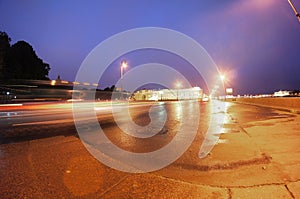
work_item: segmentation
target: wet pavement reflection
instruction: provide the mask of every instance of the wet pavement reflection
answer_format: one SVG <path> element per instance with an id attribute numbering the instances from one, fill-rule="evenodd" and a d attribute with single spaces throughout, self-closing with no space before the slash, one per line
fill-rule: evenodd
<path id="1" fill-rule="evenodd" d="M 116 108 L 120 111 L 120 121 L 128 131 L 131 127 L 126 125 L 127 118 L 121 118 L 129 114 L 134 123 L 147 129 L 138 133 L 157 133 L 149 137 L 139 138 L 123 132 L 121 128 L 117 126 L 112 113 L 111 103 L 102 104 L 96 103 L 94 107 L 98 122 L 111 142 L 125 151 L 141 154 L 155 151 L 167 146 L 176 138 L 178 146 L 173 148 L 175 151 L 181 149 L 180 144 L 185 144 L 186 137 L 192 130 L 193 125 L 198 123 L 197 131 L 191 143 L 177 160 L 164 168 L 146 175 L 157 179 L 164 179 L 158 187 L 168 179 L 178 182 L 199 183 L 203 184 L 208 183 L 219 185 L 223 183 L 217 180 L 221 170 L 225 171 L 223 176 L 225 180 L 232 169 L 254 165 L 261 170 L 261 164 L 269 166 L 272 160 L 269 154 L 260 154 L 260 147 L 256 148 L 251 145 L 251 138 L 243 128 L 254 126 L 260 121 L 264 121 L 261 126 L 269 124 L 273 125 L 280 118 L 292 121 L 295 116 L 270 109 L 221 101 L 200 102 L 192 101 L 185 101 L 181 102 L 166 102 L 132 103 L 128 106 L 121 103 L 116 104 Z M 0 167 L 3 174 L 0 184 L 4 187 L 1 191 L 11 198 L 18 198 L 22 192 L 29 198 L 69 197 L 83 196 L 88 197 L 102 196 L 107 193 L 116 196 L 120 196 L 113 188 L 125 188 L 130 181 L 130 187 L 141 182 L 137 176 L 116 170 L 102 164 L 90 155 L 79 139 L 72 116 L 72 106 L 67 103 L 58 105 L 44 106 L 34 106 L 34 109 L 4 110 L 0 112 L 1 139 L 0 150 Z M 88 117 L 81 120 L 84 129 L 93 131 L 95 126 L 90 124 Z M 165 153 L 148 164 L 160 163 L 166 158 L 171 154 Z M 152 122 L 165 120 L 162 126 L 147 126 Z M 199 108 L 199 118 L 197 118 L 195 108 L 197 104 Z M 98 140 L 100 145 L 107 145 L 104 141 Z M 179 129 L 183 129 L 183 133 L 178 135 Z M 130 111 L 122 114 L 122 110 Z M 145 180 L 145 174 L 140 178 Z M 237 153 L 232 155 L 232 151 Z M 209 178 L 214 175 L 214 179 Z M 86 114 L 83 110 L 82 115 Z M 227 162 L 222 160 L 231 160 Z"/>

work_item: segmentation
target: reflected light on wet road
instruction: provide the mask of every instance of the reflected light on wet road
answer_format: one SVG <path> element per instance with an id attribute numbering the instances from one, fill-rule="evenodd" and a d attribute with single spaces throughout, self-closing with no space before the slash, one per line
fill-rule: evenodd
<path id="1" fill-rule="evenodd" d="M 209 128 L 205 136 L 205 138 L 200 149 L 199 154 L 199 158 L 202 158 L 206 157 L 216 144 L 218 144 L 220 135 L 225 132 L 224 128 L 223 128 L 225 123 L 229 121 L 229 119 L 227 113 L 228 108 L 233 104 L 227 102 L 215 101 L 211 101 L 210 106 L 210 112 L 209 114 L 211 115 L 210 120 Z M 225 141 L 223 141 L 219 142 L 223 142 Z"/>
<path id="2" fill-rule="evenodd" d="M 113 142 L 130 151 L 141 152 L 147 152 L 155 150 L 171 142 L 182 124 L 190 126 L 194 122 L 195 118 L 194 111 L 197 101 L 180 101 L 178 102 L 135 102 L 127 104 L 122 102 L 80 102 L 80 106 L 84 107 L 93 106 L 100 124 L 103 125 L 111 140 Z M 40 129 L 38 133 L 42 134 L 46 132 L 48 137 L 52 131 L 66 133 L 59 128 L 64 128 L 73 129 L 69 127 L 74 125 L 72 110 L 72 103 L 34 103 L 27 104 L 17 109 L 13 107 L 10 109 L 1 109 L 0 122 L 1 129 L 5 129 L 8 133 L 12 132 L 17 135 L 17 132 L 25 130 L 33 134 L 30 129 L 37 127 Z M 205 157 L 212 149 L 214 145 L 218 143 L 220 134 L 226 132 L 222 125 L 231 119 L 226 113 L 228 108 L 230 107 L 230 103 L 212 100 L 210 103 L 200 103 L 201 107 L 208 107 L 200 114 L 204 116 L 200 120 L 205 120 L 209 118 L 210 124 L 208 132 L 205 136 L 204 142 L 199 144 L 200 151 L 198 156 L 201 158 Z M 147 132 L 156 132 L 150 138 L 147 134 L 145 138 L 149 137 L 149 140 L 140 142 L 141 139 L 133 137 L 121 131 L 115 122 L 112 112 L 113 106 L 117 110 L 122 110 L 125 106 L 134 122 L 142 127 L 149 124 L 153 120 L 153 125 L 148 126 Z M 129 126 L 126 124 L 128 113 L 125 119 L 121 114 L 120 120 L 126 128 L 130 130 Z M 84 116 L 81 121 L 88 127 L 90 118 Z M 82 115 L 86 116 L 85 109 L 82 109 Z M 183 139 L 187 135 L 183 134 L 178 138 Z M 163 122 L 156 126 L 154 125 L 158 121 Z M 167 119 L 165 125 L 164 120 L 167 113 Z M 199 126 L 203 130 L 205 127 Z M 32 139 L 30 137 L 24 139 Z M 75 134 L 77 132 L 70 132 Z M 185 134 L 188 134 L 190 130 Z"/>
<path id="3" fill-rule="evenodd" d="M 176 105 L 175 112 L 175 116 L 177 120 L 181 120 L 182 118 L 182 105 L 180 103 L 182 102 L 177 102 Z"/>

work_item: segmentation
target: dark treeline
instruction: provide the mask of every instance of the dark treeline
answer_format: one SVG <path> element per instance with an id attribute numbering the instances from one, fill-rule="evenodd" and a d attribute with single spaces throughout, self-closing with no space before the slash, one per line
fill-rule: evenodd
<path id="1" fill-rule="evenodd" d="M 12 45 L 10 44 L 11 40 L 7 33 L 0 31 L 0 79 L 24 79 L 41 80 L 45 80 L 49 79 L 48 76 L 50 68 L 49 64 L 43 62 L 43 60 L 38 57 L 30 44 L 24 41 L 19 41 Z"/>
<path id="2" fill-rule="evenodd" d="M 110 86 L 112 87 L 107 87 L 102 91 L 108 91 L 112 92 L 115 91 L 116 87 L 115 89 L 115 85 Z"/>

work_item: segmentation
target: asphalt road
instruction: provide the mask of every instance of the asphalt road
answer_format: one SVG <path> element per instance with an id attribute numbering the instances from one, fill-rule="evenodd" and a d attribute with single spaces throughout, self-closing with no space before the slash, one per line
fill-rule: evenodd
<path id="1" fill-rule="evenodd" d="M 196 187 L 210 182 L 207 178 L 207 173 L 222 170 L 230 170 L 240 166 L 245 166 L 255 164 L 267 164 L 270 160 L 269 156 L 256 151 L 235 157 L 235 161 L 231 163 L 209 163 L 206 157 L 200 159 L 201 149 L 206 150 L 208 156 L 211 156 L 210 150 L 215 145 L 226 145 L 229 139 L 217 139 L 221 134 L 226 133 L 240 134 L 246 137 L 251 137 L 244 128 L 252 122 L 284 118 L 291 119 L 294 115 L 275 111 L 271 109 L 220 101 L 204 103 L 187 101 L 185 102 L 170 102 L 132 103 L 128 106 L 117 102 L 112 109 L 109 102 L 96 103 L 94 110 L 98 121 L 106 136 L 116 145 L 124 150 L 136 153 L 145 153 L 157 150 L 165 146 L 173 140 L 182 126 L 189 126 L 199 120 L 197 131 L 192 143 L 179 159 L 165 168 L 146 174 L 134 174 L 115 170 L 101 163 L 90 154 L 82 143 L 74 125 L 71 103 L 32 104 L 13 107 L 0 107 L 0 137 L 1 141 L 0 150 L 0 192 L 1 198 L 72 198 L 76 197 L 97 198 L 158 198 L 181 197 L 194 198 L 200 195 L 218 198 L 222 197 L 226 198 L 228 193 L 211 188 L 200 190 Z M 128 116 L 124 110 L 129 107 L 130 116 L 134 122 L 140 126 L 145 127 L 152 122 L 161 124 L 159 128 L 154 125 L 142 132 L 140 136 L 148 136 L 142 133 L 158 132 L 157 134 L 143 139 L 126 134 L 120 128 L 127 128 L 127 132 L 133 129 L 127 125 Z M 89 116 L 80 118 L 78 122 L 83 126 L 93 131 Z M 113 108 L 119 118 L 119 126 L 117 125 L 112 113 Z M 198 105 L 200 109 L 200 119 L 194 115 Z M 149 109 L 152 115 L 152 121 L 149 115 Z M 229 156 L 224 151 L 224 157 Z M 185 139 L 184 135 L 178 140 Z M 82 116 L 86 114 L 83 109 Z M 166 122 L 161 123 L 165 118 Z"/>

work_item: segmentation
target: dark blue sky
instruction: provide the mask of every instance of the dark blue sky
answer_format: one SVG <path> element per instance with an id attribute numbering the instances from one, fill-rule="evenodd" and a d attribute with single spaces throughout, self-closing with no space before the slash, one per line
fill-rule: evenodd
<path id="1" fill-rule="evenodd" d="M 64 80 L 73 81 L 77 71 L 84 59 L 92 49 L 102 41 L 117 33 L 133 28 L 150 26 L 170 28 L 181 32 L 191 37 L 197 41 L 205 48 L 222 71 L 228 74 L 228 85 L 234 87 L 237 94 L 258 93 L 269 93 L 281 89 L 300 89 L 300 25 L 291 8 L 286 0 L 246 0 L 180 1 L 143 1 L 137 0 L 122 1 L 118 0 L 102 1 L 44 1 L 30 0 L 26 1 L 6 0 L 0 0 L 0 30 L 7 32 L 12 39 L 11 45 L 20 39 L 31 43 L 40 58 L 51 65 L 50 78 L 56 78 L 59 73 Z M 120 77 L 117 64 L 111 67 L 111 73 L 101 83 L 104 87 L 112 84 Z M 121 57 L 128 59 L 132 67 L 143 59 L 131 55 Z M 178 65 L 174 64 L 174 68 L 184 70 L 185 64 Z M 299 0 L 294 0 L 295 5 L 300 11 L 300 4 Z M 193 79 L 193 71 L 185 73 Z"/>

